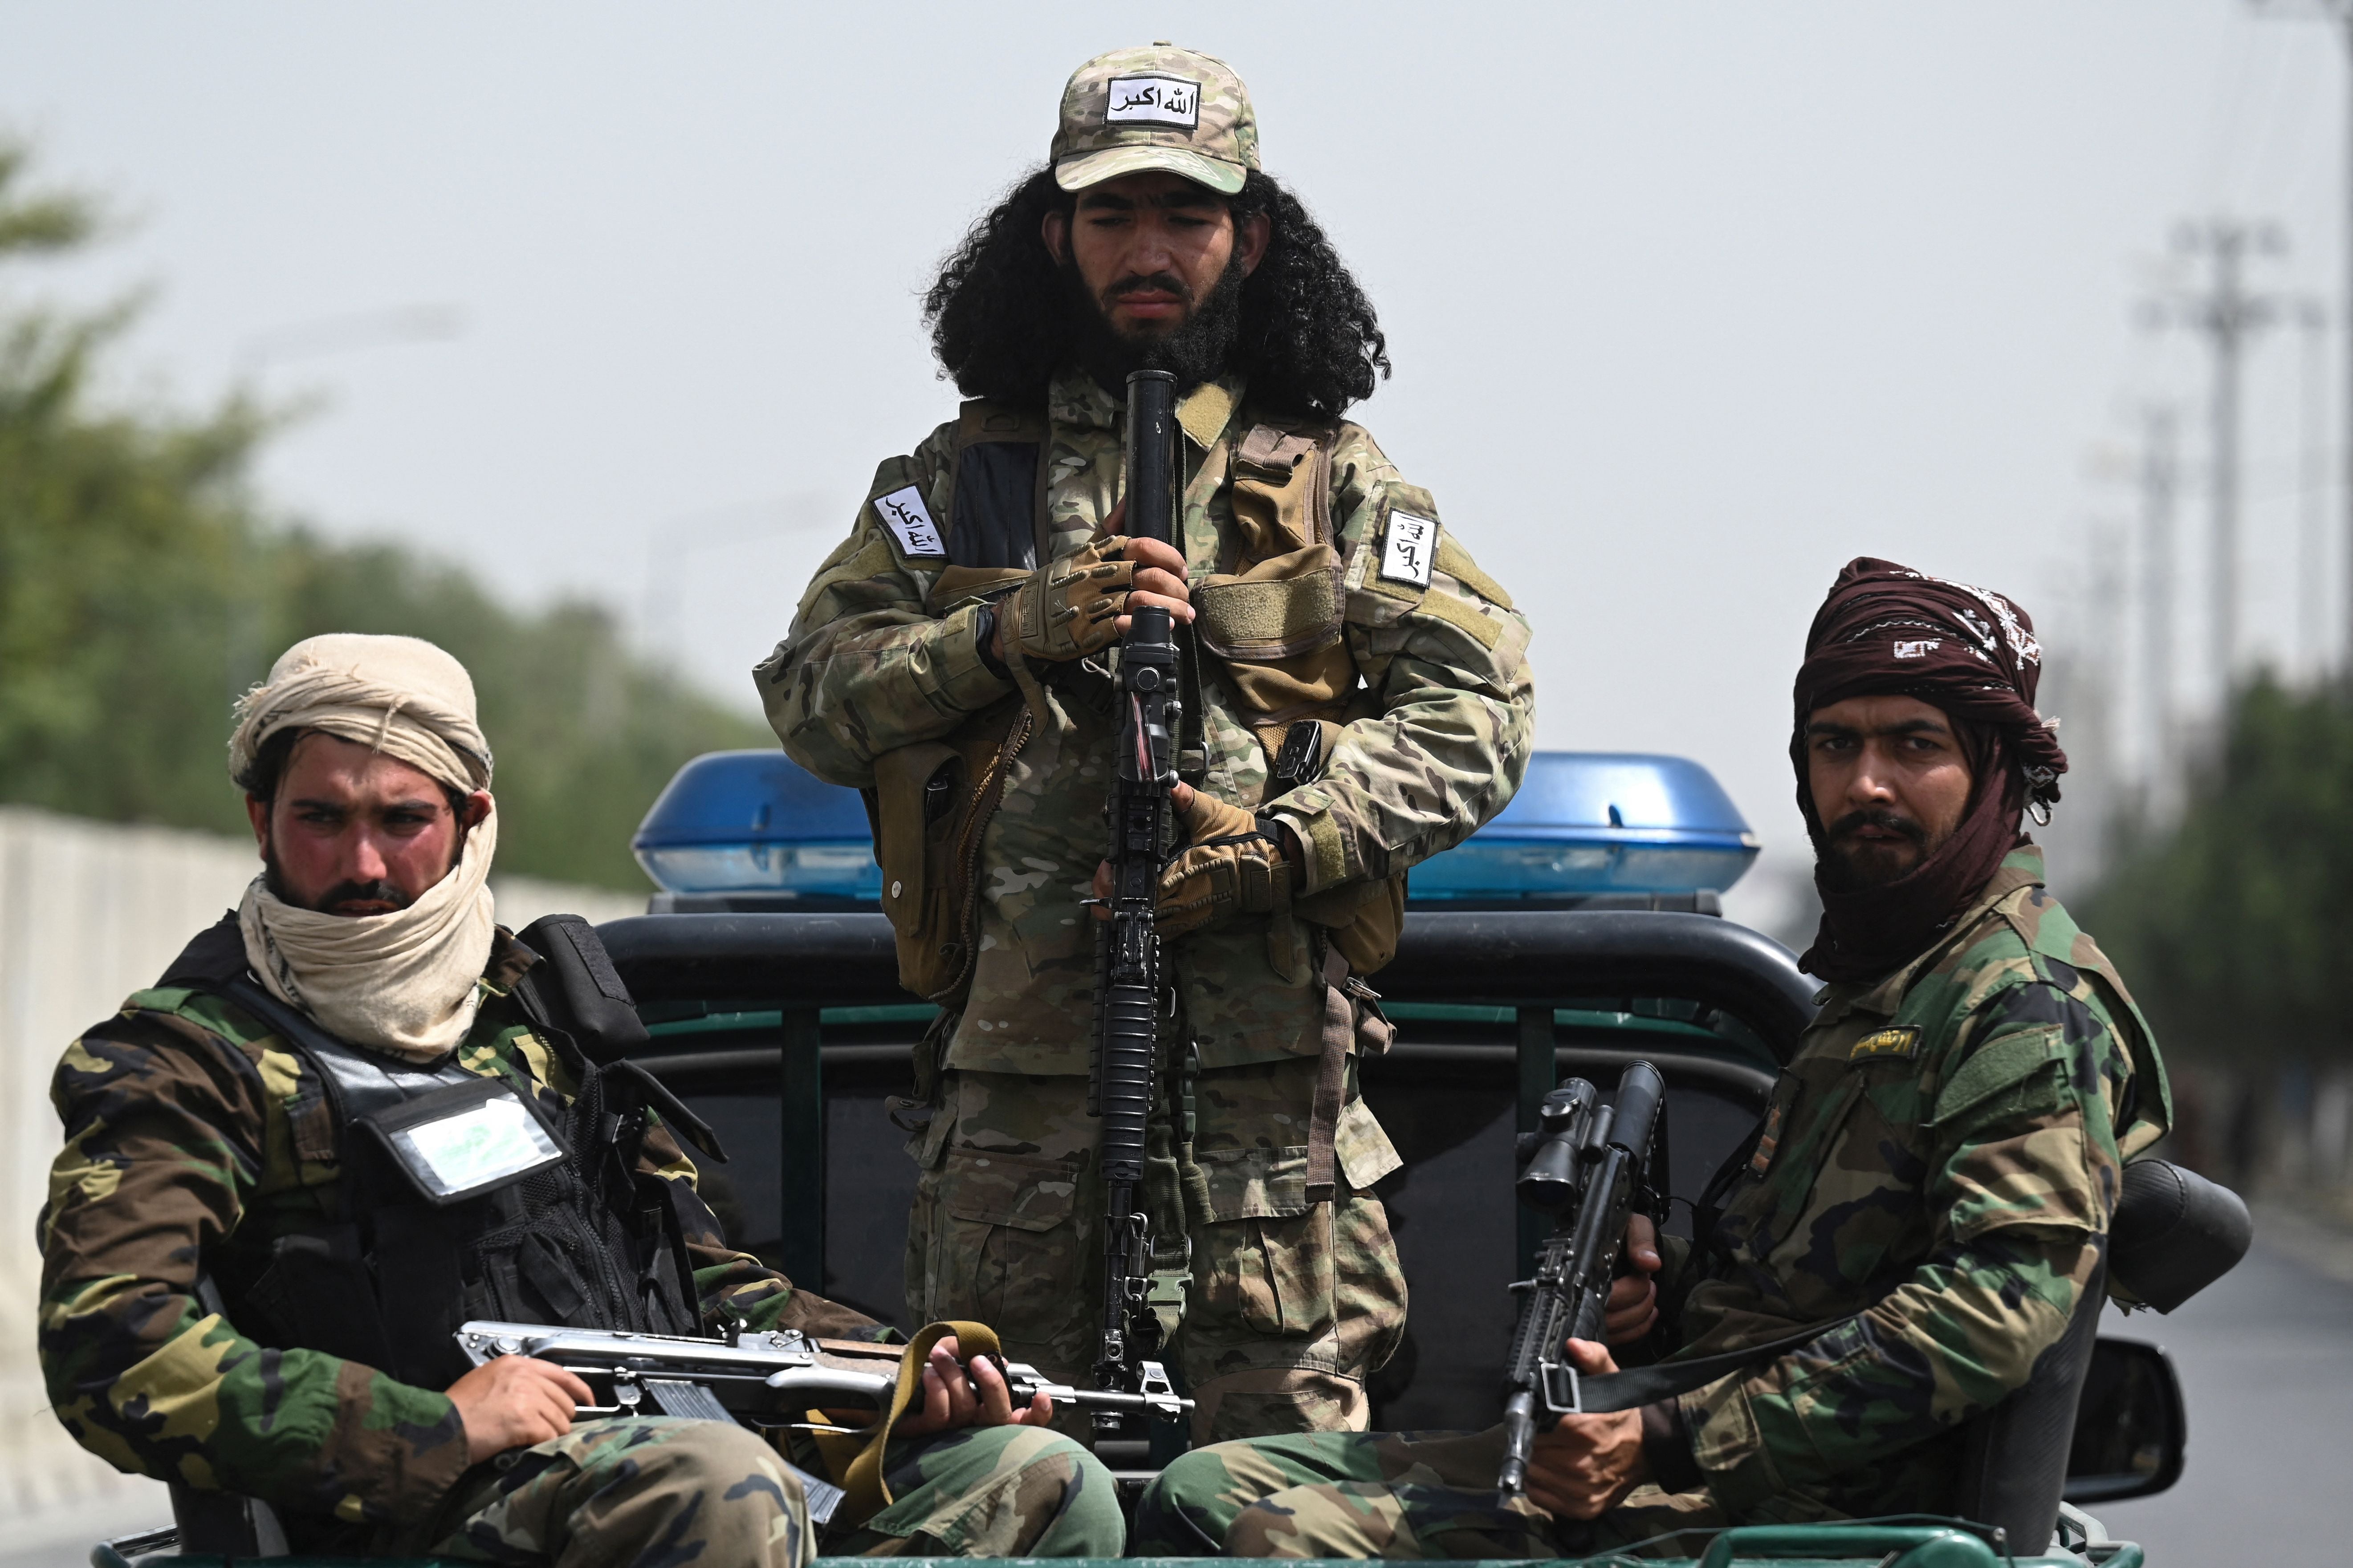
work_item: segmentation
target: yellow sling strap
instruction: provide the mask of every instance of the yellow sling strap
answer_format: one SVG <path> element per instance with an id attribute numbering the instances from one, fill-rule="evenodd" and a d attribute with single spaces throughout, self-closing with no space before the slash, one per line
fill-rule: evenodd
<path id="1" fill-rule="evenodd" d="M 950 1335 L 957 1339 L 959 1358 L 968 1363 L 977 1356 L 1001 1356 L 997 1335 L 986 1325 L 961 1321 L 930 1323 L 913 1336 L 901 1358 L 897 1384 L 890 1405 L 859 1451 L 835 1477 L 846 1493 L 828 1528 L 854 1529 L 893 1502 L 884 1475 L 885 1451 L 897 1418 L 921 1401 L 923 1371 L 934 1346 Z M 837 1462 L 837 1455 L 859 1440 L 853 1437 L 818 1438 L 830 1469 Z"/>

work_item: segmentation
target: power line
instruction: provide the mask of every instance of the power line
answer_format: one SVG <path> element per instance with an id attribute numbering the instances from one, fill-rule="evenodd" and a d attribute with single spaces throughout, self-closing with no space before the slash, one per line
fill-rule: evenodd
<path id="1" fill-rule="evenodd" d="M 2341 174 L 2345 220 L 2342 241 L 2345 291 L 2339 306 L 2340 323 L 2347 333 L 2344 360 L 2345 395 L 2342 416 L 2348 421 L 2348 436 L 2343 445 L 2343 527 L 2346 542 L 2345 559 L 2344 663 L 2348 673 L 2353 673 L 2353 0 L 2251 0 L 2256 13 L 2276 16 L 2295 16 L 2335 23 L 2345 50 L 2346 79 L 2344 163 Z"/>
<path id="2" fill-rule="evenodd" d="M 821 494 L 802 492 L 769 500 L 703 510 L 667 520 L 649 530 L 645 574 L 642 579 L 641 632 L 649 650 L 676 654 L 682 641 L 682 583 L 691 556 L 703 551 L 733 548 L 820 526 L 835 518 Z"/>

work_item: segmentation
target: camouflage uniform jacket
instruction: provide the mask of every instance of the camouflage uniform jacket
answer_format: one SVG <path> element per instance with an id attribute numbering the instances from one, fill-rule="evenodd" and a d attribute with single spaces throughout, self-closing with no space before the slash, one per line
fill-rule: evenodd
<path id="1" fill-rule="evenodd" d="M 1946 939 L 1876 984 L 1835 984 L 1771 1099 L 1763 1129 L 1715 1226 L 1713 1261 L 1679 1307 L 1683 1354 L 1726 1351 L 1842 1318 L 1803 1349 L 1683 1396 L 1678 1411 L 1706 1489 L 1736 1515 L 1767 1498 L 1801 1494 L 1839 1513 L 1940 1508 L 1957 1425 L 2023 1384 L 2038 1355 L 2060 1338 L 2096 1268 L 2126 1158 L 2158 1141 L 2170 1120 L 2165 1076 L 2146 1025 L 2109 962 L 2043 888 L 2040 849 L 2016 850 Z"/>
<path id="2" fill-rule="evenodd" d="M 1302 894 L 1381 879 L 1459 843 L 1507 804 L 1525 768 L 1534 707 L 1525 621 L 1448 531 L 1414 582 L 1382 575 L 1391 517 L 1439 521 L 1430 493 L 1406 482 L 1363 428 L 1343 423 L 1331 440 L 1328 502 L 1333 545 L 1345 562 L 1345 639 L 1365 689 L 1321 778 L 1284 795 L 1270 812 L 1294 831 L 1307 857 Z M 1033 700 L 1046 703 L 981 841 L 978 952 L 969 997 L 944 1063 L 951 1068 L 1054 1075 L 1084 1073 L 1094 971 L 1092 930 L 1080 903 L 1106 846 L 1103 817 L 1113 719 L 1071 693 L 1082 683 L 1048 679 Z M 771 721 L 787 752 L 815 773 L 841 785 L 871 787 L 875 759 L 894 749 L 946 736 L 1017 689 L 981 660 L 976 605 L 934 615 L 926 599 L 947 558 L 913 555 L 871 501 L 805 593 L 787 638 L 756 673 Z M 1179 993 L 1207 1068 L 1316 1053 L 1324 1007 L 1310 932 L 1287 915 L 1237 919 L 1196 933 L 1171 951 Z M 1046 542 L 1056 559 L 1096 538 L 1122 493 L 1124 408 L 1086 375 L 1064 374 L 1051 385 L 1042 460 Z M 1238 383 L 1207 384 L 1183 402 L 1182 546 L 1193 582 L 1231 567 L 1239 540 L 1228 489 L 1235 448 L 1258 420 Z M 1252 811 L 1266 805 L 1271 760 L 1210 657 L 1202 656 L 1203 789 Z M 953 422 L 876 470 L 871 499 L 915 487 L 935 517 L 946 516 L 957 428 Z"/>
<path id="3" fill-rule="evenodd" d="M 275 1236 L 339 1202 L 336 1132 L 317 1076 L 281 1039 L 222 999 L 198 990 L 142 990 L 66 1050 L 51 1090 L 66 1132 L 37 1232 L 45 1260 L 37 1347 L 54 1411 L 79 1443 L 124 1471 L 256 1496 L 293 1515 L 373 1528 L 417 1523 L 468 1469 L 468 1445 L 448 1396 L 316 1351 L 264 1348 L 198 1299 L 200 1259 L 219 1250 L 265 1256 Z M 704 1313 L 835 1334 L 872 1333 L 871 1320 L 800 1292 L 753 1258 L 730 1251 L 701 1200 L 690 1196 L 697 1174 L 666 1127 L 649 1133 L 643 1165 L 684 1186 L 695 1289 Z M 501 930 L 485 973 L 483 1005 L 456 1059 L 469 1072 L 503 1079 L 559 1113 L 576 1086 L 560 1058 L 527 1029 L 510 987 L 537 959 Z"/>

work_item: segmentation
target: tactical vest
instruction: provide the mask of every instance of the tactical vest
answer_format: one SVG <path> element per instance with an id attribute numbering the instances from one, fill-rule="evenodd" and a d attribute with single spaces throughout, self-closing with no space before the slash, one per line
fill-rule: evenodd
<path id="1" fill-rule="evenodd" d="M 1345 569 L 1329 512 L 1332 427 L 1257 423 L 1237 441 L 1220 434 L 1203 466 L 1222 467 L 1237 537 L 1219 570 L 1193 586 L 1194 623 L 1178 628 L 1186 712 L 1177 742 L 1178 775 L 1197 784 L 1205 772 L 1200 689 L 1209 679 L 1222 680 L 1270 759 L 1267 803 L 1321 776 L 1343 724 L 1376 712 L 1345 638 Z M 944 740 L 902 747 L 878 759 L 868 801 L 904 987 L 953 1009 L 969 988 L 978 936 L 981 846 L 1012 765 L 1036 722 L 1031 698 L 1018 693 L 985 710 Z M 1008 593 L 1049 555 L 1044 416 L 975 399 L 961 407 L 942 532 L 950 563 L 934 579 L 925 605 L 934 616 Z M 1293 902 L 1293 914 L 1322 929 L 1352 973 L 1370 974 L 1392 958 L 1404 915 L 1405 877 L 1345 887 Z M 1017 671 L 1017 679 L 1053 685 L 1063 699 L 1109 712 L 1109 680 L 1080 665 Z"/>
<path id="2" fill-rule="evenodd" d="M 507 1079 L 470 1073 L 452 1058 L 427 1068 L 349 1044 L 273 996 L 249 973 L 234 914 L 194 941 L 160 984 L 218 995 L 277 1035 L 322 1089 L 338 1179 L 324 1194 L 326 1213 L 278 1227 L 265 1249 L 222 1243 L 207 1250 L 202 1270 L 237 1331 L 274 1349 L 311 1349 L 357 1362 L 413 1385 L 442 1389 L 469 1369 L 453 1335 L 470 1318 L 690 1335 L 701 1329 L 672 1183 L 636 1169 L 651 1105 L 689 1136 L 707 1131 L 640 1067 L 596 1050 L 594 978 L 588 1019 L 564 994 L 577 970 L 611 972 L 593 932 L 575 917 L 551 917 L 528 933 L 547 942 L 572 942 L 571 963 L 541 963 L 515 989 L 527 1019 L 578 1080 L 578 1092 L 560 1117 Z"/>

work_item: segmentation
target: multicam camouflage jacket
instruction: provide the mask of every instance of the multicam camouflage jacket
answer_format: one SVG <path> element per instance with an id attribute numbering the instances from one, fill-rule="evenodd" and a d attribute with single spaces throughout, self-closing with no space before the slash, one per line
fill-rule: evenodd
<path id="1" fill-rule="evenodd" d="M 2147 1026 L 2109 962 L 2044 889 L 2040 849 L 2016 850 L 1946 939 L 1876 984 L 1835 984 L 1770 1100 L 1764 1124 L 1714 1227 L 1714 1245 L 1662 1292 L 1686 1356 L 1736 1350 L 1819 1322 L 1834 1325 L 1799 1350 L 1683 1396 L 1678 1412 L 1706 1489 L 1735 1515 L 1765 1501 L 1843 1512 L 1937 1509 L 1949 1485 L 1957 1425 L 2023 1384 L 2038 1355 L 2060 1338 L 2096 1271 L 2126 1159 L 2161 1138 L 2171 1116 L 2164 1072 Z"/>
<path id="2" fill-rule="evenodd" d="M 468 1468 L 468 1445 L 454 1406 L 442 1392 L 404 1384 L 369 1367 L 310 1350 L 267 1348 L 238 1332 L 233 1300 L 223 1314 L 199 1300 L 203 1260 L 226 1254 L 266 1257 L 275 1237 L 328 1212 L 340 1199 L 336 1131 L 317 1075 L 280 1038 L 222 998 L 179 987 L 141 991 L 66 1050 L 51 1089 L 66 1133 L 37 1231 L 45 1259 L 37 1347 L 54 1411 L 80 1444 L 124 1471 L 256 1496 L 294 1515 L 367 1528 L 418 1522 Z M 731 1251 L 693 1188 L 697 1173 L 666 1127 L 649 1132 L 640 1167 L 681 1186 L 696 1293 L 706 1319 L 865 1337 L 871 1320 L 806 1294 L 749 1256 Z M 562 1059 L 527 1029 L 511 988 L 537 959 L 501 930 L 482 982 L 485 1001 L 455 1060 L 469 1072 L 505 1079 L 559 1115 L 577 1087 Z"/>
<path id="3" fill-rule="evenodd" d="M 1270 800 L 1269 715 L 1240 701 L 1230 663 L 1204 652 L 1198 696 L 1202 753 L 1187 775 L 1217 797 L 1273 816 L 1294 832 L 1306 856 L 1302 895 L 1377 882 L 1461 841 L 1507 803 L 1524 773 L 1533 725 L 1527 627 L 1503 588 L 1476 566 L 1424 491 L 1405 482 L 1363 428 L 1345 423 L 1324 433 L 1329 482 L 1316 502 L 1342 565 L 1333 616 L 1352 663 L 1353 704 L 1320 778 Z M 773 725 L 791 756 L 826 780 L 871 790 L 880 757 L 952 735 L 1018 691 L 981 658 L 979 605 L 938 602 L 956 543 L 948 518 L 958 469 L 958 425 L 949 422 L 906 456 L 883 461 L 849 535 L 817 573 L 786 640 L 755 676 Z M 1039 711 L 1008 764 L 1008 784 L 978 845 L 977 954 L 945 1066 L 1054 1075 L 1084 1073 L 1095 954 L 1082 900 L 1101 855 L 1113 714 L 1060 666 L 1027 699 Z M 1188 936 L 1171 950 L 1176 984 L 1206 1068 L 1315 1054 L 1324 1011 L 1310 932 L 1292 915 L 1239 918 Z M 1085 375 L 1055 380 L 1042 426 L 1039 563 L 1063 558 L 1098 536 L 1122 495 L 1124 407 Z M 1183 401 L 1182 547 L 1194 584 L 1234 569 L 1240 545 L 1233 495 L 1259 420 L 1239 382 L 1207 384 Z"/>

